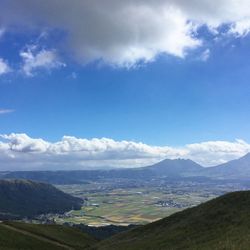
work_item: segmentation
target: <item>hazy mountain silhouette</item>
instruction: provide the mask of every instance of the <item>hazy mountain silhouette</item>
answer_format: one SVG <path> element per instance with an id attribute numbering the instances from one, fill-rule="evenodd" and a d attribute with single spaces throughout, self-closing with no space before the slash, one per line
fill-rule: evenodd
<path id="1" fill-rule="evenodd" d="M 176 178 L 199 177 L 219 179 L 246 179 L 250 178 L 250 153 L 243 157 L 214 167 L 205 168 L 191 160 L 185 159 L 176 159 L 172 160 L 168 159 L 164 160 L 153 165 L 139 168 L 123 168 L 104 170 L 90 170 L 56 171 L 23 171 L 1 172 L 0 178 L 5 179 L 26 179 L 54 184 L 77 184 L 84 183 L 89 181 L 115 178 L 130 179 L 149 180 L 153 178 Z"/>

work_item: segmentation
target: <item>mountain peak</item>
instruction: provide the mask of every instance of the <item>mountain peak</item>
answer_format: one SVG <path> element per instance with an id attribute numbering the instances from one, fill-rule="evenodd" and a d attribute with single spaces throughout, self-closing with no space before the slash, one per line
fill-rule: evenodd
<path id="1" fill-rule="evenodd" d="M 160 162 L 169 161 L 175 162 L 173 161 L 179 162 L 177 161 L 182 162 L 193 161 L 189 159 L 179 158 L 175 158 L 177 159 L 165 159 Z"/>
<path id="2" fill-rule="evenodd" d="M 148 168 L 155 172 L 157 174 L 165 176 L 193 176 L 193 175 L 198 173 L 203 170 L 203 167 L 191 160 L 178 158 L 179 159 L 166 159 L 159 162 L 149 167 Z"/>

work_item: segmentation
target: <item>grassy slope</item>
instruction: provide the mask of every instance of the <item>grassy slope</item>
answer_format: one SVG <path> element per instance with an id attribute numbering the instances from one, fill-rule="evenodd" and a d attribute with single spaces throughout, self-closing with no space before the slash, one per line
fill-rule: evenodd
<path id="1" fill-rule="evenodd" d="M 243 192 L 238 192 L 230 193 L 205 203 L 193 208 L 188 209 L 161 220 L 115 236 L 100 243 L 93 249 L 104 250 L 134 250 L 163 250 L 167 249 L 174 250 L 178 249 L 193 250 L 227 249 L 236 250 L 246 250 L 250 249 L 250 190 Z"/>
<path id="2" fill-rule="evenodd" d="M 84 233 L 76 229 L 57 225 L 45 225 L 29 224 L 13 222 L 6 222 L 3 224 L 6 224 L 16 228 L 45 238 L 68 246 L 78 250 L 82 249 L 86 249 L 87 247 L 96 243 L 96 240 Z M 36 239 L 31 236 L 29 236 L 4 228 L 4 226 L 0 224 L 0 249 L 26 249 L 24 250 L 33 249 L 35 250 L 66 249 L 49 243 Z"/>

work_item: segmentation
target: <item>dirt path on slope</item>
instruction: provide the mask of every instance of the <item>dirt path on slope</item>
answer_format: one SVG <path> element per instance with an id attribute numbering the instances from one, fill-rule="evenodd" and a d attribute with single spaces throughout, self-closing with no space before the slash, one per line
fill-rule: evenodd
<path id="1" fill-rule="evenodd" d="M 14 226 L 7 225 L 3 223 L 1 223 L 1 226 L 3 226 L 8 229 L 21 233 L 25 235 L 30 236 L 37 239 L 41 241 L 47 242 L 52 244 L 63 248 L 69 250 L 75 250 L 75 249 L 69 246 L 59 242 L 55 240 L 49 239 L 45 237 L 37 235 L 27 231 L 13 227 Z"/>

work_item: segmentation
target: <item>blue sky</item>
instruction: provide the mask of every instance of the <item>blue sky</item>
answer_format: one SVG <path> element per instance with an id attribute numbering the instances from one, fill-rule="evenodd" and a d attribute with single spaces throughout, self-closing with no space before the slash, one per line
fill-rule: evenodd
<path id="1" fill-rule="evenodd" d="M 153 62 L 134 69 L 118 69 L 104 65 L 99 67 L 95 64 L 84 66 L 73 64 L 62 68 L 49 71 L 40 71 L 31 77 L 19 73 L 2 76 L 0 88 L 1 107 L 15 110 L 15 112 L 0 116 L 2 133 L 23 132 L 35 137 L 41 137 L 54 141 L 59 139 L 64 135 L 72 135 L 89 138 L 96 137 L 106 137 L 118 140 L 134 140 L 156 145 L 178 145 L 209 140 L 233 140 L 240 137 L 250 142 L 249 128 L 250 124 L 249 112 L 250 108 L 250 80 L 249 59 L 250 40 L 248 36 L 243 38 L 230 40 L 226 45 L 215 45 L 211 48 L 210 57 L 206 62 L 199 60 L 197 53 L 193 53 L 184 59 L 175 58 L 170 56 L 161 56 Z M 2 51 L 11 51 L 14 55 L 19 53 L 9 43 L 10 38 L 5 40 L 3 36 L 1 43 Z M 24 46 L 26 41 L 19 36 L 11 35 L 11 38 Z M 9 62 L 12 56 L 5 55 Z M 21 63 L 15 58 L 15 64 Z"/>
<path id="2" fill-rule="evenodd" d="M 163 20 L 155 21 L 158 8 L 149 3 L 144 6 L 151 15 L 143 25 L 144 12 L 138 14 L 137 40 L 133 43 L 126 37 L 135 35 L 134 30 L 129 33 L 131 25 L 126 25 L 126 35 L 123 39 L 122 27 L 109 27 L 105 15 L 103 27 L 99 28 L 98 20 L 89 26 L 95 31 L 87 31 L 78 24 L 78 19 L 72 24 L 67 18 L 61 19 L 59 13 L 55 20 L 50 18 L 42 2 L 36 5 L 24 0 L 25 7 L 29 6 L 30 11 L 14 1 L 11 2 L 19 8 L 14 9 L 6 2 L 3 7 L 12 14 L 8 19 L 2 11 L 2 24 L 0 40 L 0 94 L 0 134 L 5 135 L 3 145 L 9 141 L 15 145 L 25 143 L 23 148 L 35 144 L 32 138 L 42 138 L 43 142 L 54 144 L 66 135 L 89 140 L 93 138 L 109 138 L 115 142 L 124 140 L 159 147 L 170 147 L 184 150 L 186 146 L 206 142 L 227 142 L 230 148 L 220 148 L 219 153 L 229 151 L 228 155 L 213 161 L 210 155 L 204 158 L 204 151 L 198 161 L 210 165 L 238 157 L 249 151 L 250 105 L 250 48 L 249 21 L 241 8 L 236 14 L 236 20 L 227 20 L 235 1 L 230 1 L 231 6 L 225 8 L 225 1 L 218 1 L 220 9 L 216 16 L 212 11 L 206 14 L 206 1 L 202 1 L 204 8 L 198 6 L 209 18 L 202 23 L 196 13 L 191 11 L 178 1 L 175 9 L 182 10 L 181 14 L 173 8 L 169 10 Z M 169 154 L 160 153 L 149 158 L 153 161 L 166 157 L 189 157 L 187 153 Z M 91 6 L 85 21 L 94 20 L 97 9 Z M 8 137 L 11 133 L 17 135 L 24 134 L 26 139 L 15 139 Z M 125 160 L 131 165 L 131 159 L 143 159 L 142 164 L 146 162 L 144 158 L 134 156 Z M 235 149 L 236 139 L 242 139 L 244 143 Z M 19 27 L 20 15 L 24 13 L 26 17 Z M 156 34 L 149 27 L 158 28 L 158 24 L 161 30 Z M 176 26 L 174 30 L 168 29 L 167 22 Z M 55 1 L 51 1 L 51 9 L 57 6 Z M 126 7 L 121 4 L 115 13 Z M 166 23 L 166 30 L 160 25 L 162 21 Z M 79 8 L 84 7 L 80 4 L 71 8 Z M 164 7 L 168 7 L 170 1 L 166 1 Z M 31 15 L 32 10 L 39 18 Z M 65 6 L 60 10 L 63 16 Z M 153 40 L 152 35 L 158 36 Z"/>

